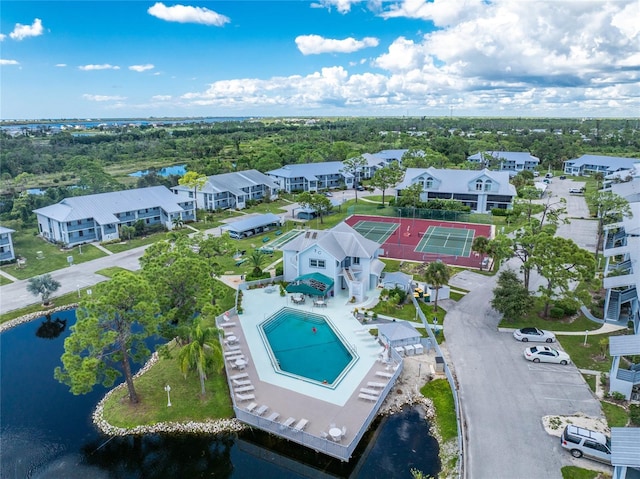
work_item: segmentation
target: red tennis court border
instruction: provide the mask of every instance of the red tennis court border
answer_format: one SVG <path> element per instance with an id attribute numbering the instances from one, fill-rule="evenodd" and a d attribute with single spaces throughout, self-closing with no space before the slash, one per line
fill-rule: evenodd
<path id="1" fill-rule="evenodd" d="M 474 230 L 474 237 L 483 236 L 493 239 L 495 226 L 491 225 L 481 224 L 405 218 L 362 215 L 353 215 L 344 220 L 347 225 L 353 226 L 360 221 L 400 224 L 396 231 L 381 245 L 384 252 L 383 256 L 392 259 L 409 260 L 423 262 L 429 262 L 440 260 L 447 264 L 465 267 L 480 268 L 483 257 L 472 251 L 469 257 L 463 256 L 456 256 L 444 254 L 415 252 L 415 249 L 423 236 L 419 233 L 424 233 L 431 226 L 436 226 Z"/>

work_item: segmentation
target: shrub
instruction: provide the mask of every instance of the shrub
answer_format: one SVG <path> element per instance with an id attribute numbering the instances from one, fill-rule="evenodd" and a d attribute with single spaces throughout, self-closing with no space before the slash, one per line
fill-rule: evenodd
<path id="1" fill-rule="evenodd" d="M 491 209 L 491 214 L 494 216 L 507 216 L 507 211 L 506 209 L 498 208 L 495 208 Z"/>
<path id="2" fill-rule="evenodd" d="M 245 276 L 245 281 L 251 281 L 270 278 L 270 274 L 269 272 L 257 271 L 253 270 Z"/>
<path id="3" fill-rule="evenodd" d="M 564 317 L 565 313 L 563 309 L 555 306 L 551 308 L 549 313 L 552 318 L 557 319 Z"/>
<path id="4" fill-rule="evenodd" d="M 556 301 L 554 307 L 562 309 L 564 312 L 564 314 L 569 316 L 577 314 L 578 310 L 579 310 L 580 304 L 577 300 L 570 298 L 563 298 L 562 300 Z"/>
<path id="5" fill-rule="evenodd" d="M 626 400 L 626 396 L 624 394 L 617 391 L 615 391 L 611 393 L 611 398 L 617 401 L 624 401 Z"/>
<path id="6" fill-rule="evenodd" d="M 282 265 L 277 265 L 275 269 L 275 275 L 277 276 L 281 276 L 284 274 L 284 270 Z"/>

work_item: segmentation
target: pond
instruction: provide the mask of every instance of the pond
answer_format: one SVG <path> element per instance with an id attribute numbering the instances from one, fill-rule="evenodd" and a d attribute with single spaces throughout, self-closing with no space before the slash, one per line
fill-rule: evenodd
<path id="1" fill-rule="evenodd" d="M 166 177 L 174 175 L 183 176 L 186 172 L 186 164 L 181 165 L 177 165 L 165 167 L 160 169 L 156 170 L 158 176 Z M 150 171 L 148 170 L 140 170 L 127 175 L 134 177 L 140 177 L 148 175 Z"/>
<path id="2" fill-rule="evenodd" d="M 436 477 L 440 469 L 437 441 L 429 434 L 429 427 L 420 408 L 408 407 L 401 412 L 375 422 L 349 463 L 343 463 L 259 431 L 247 431 L 238 435 L 206 436 L 181 435 L 177 436 L 148 435 L 143 437 L 110 438 L 99 433 L 91 423 L 91 412 L 107 390 L 99 386 L 87 395 L 75 396 L 53 378 L 53 369 L 59 365 L 64 342 L 75 319 L 75 311 L 65 311 L 18 326 L 0 335 L 0 364 L 1 368 L 0 409 L 0 478 L 141 478 L 200 477 L 243 478 L 250 477 L 273 478 L 338 477 L 342 478 L 411 477 L 409 470 L 415 468 Z"/>

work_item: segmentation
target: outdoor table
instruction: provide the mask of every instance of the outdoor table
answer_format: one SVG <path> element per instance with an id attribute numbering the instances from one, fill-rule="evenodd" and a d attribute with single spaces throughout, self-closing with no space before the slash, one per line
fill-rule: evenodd
<path id="1" fill-rule="evenodd" d="M 341 439 L 342 433 L 341 429 L 340 429 L 336 427 L 334 428 L 332 428 L 329 430 L 329 434 L 334 441 L 337 441 Z"/>
<path id="2" fill-rule="evenodd" d="M 226 337 L 226 339 L 229 343 L 233 343 L 237 341 L 237 337 L 234 335 L 230 335 Z"/>
<path id="3" fill-rule="evenodd" d="M 242 359 L 238 359 L 235 361 L 235 365 L 238 367 L 241 367 L 246 366 L 247 362 L 246 360 Z"/>

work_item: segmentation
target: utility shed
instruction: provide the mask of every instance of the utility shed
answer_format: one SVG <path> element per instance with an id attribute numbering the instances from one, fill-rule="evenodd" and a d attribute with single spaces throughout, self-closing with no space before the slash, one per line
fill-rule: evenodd
<path id="1" fill-rule="evenodd" d="M 378 325 L 378 334 L 383 343 L 393 348 L 400 346 L 411 345 L 418 343 L 420 343 L 421 335 L 412 325 L 404 321 L 394 321 L 394 322 Z"/>

